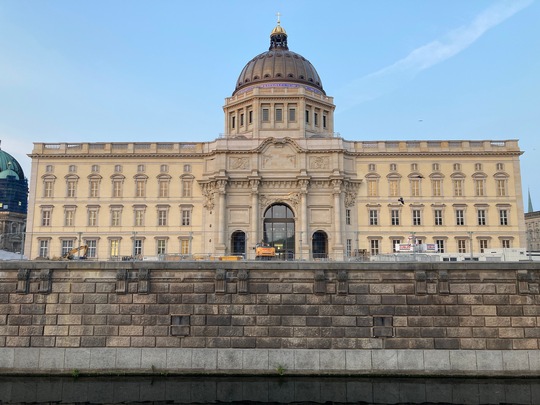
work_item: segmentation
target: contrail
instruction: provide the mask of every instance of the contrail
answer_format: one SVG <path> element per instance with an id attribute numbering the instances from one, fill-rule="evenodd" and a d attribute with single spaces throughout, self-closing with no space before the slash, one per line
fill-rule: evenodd
<path id="1" fill-rule="evenodd" d="M 375 99 L 396 89 L 406 82 L 411 80 L 420 72 L 446 60 L 456 55 L 470 46 L 489 30 L 495 27 L 518 12 L 532 4 L 534 0 L 518 0 L 516 1 L 502 1 L 486 9 L 475 18 L 470 24 L 459 27 L 449 32 L 441 38 L 415 49 L 404 58 L 387 67 L 353 81 L 340 90 L 336 96 L 340 101 L 339 113 L 345 111 L 363 102 Z"/>

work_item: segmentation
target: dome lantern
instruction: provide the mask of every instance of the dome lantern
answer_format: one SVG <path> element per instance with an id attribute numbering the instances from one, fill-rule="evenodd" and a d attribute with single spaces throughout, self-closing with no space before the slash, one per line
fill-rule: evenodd
<path id="1" fill-rule="evenodd" d="M 277 13 L 278 18 L 276 27 L 272 31 L 270 37 L 270 46 L 269 50 L 278 49 L 288 50 L 287 41 L 287 35 L 285 30 L 281 27 L 280 22 L 280 13 Z"/>

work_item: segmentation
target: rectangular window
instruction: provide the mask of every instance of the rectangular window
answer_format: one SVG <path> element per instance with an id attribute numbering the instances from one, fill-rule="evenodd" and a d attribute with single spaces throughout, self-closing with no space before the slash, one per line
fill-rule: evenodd
<path id="1" fill-rule="evenodd" d="M 296 109 L 294 108 L 289 108 L 289 121 L 291 122 L 295 122 L 296 120 Z"/>
<path id="2" fill-rule="evenodd" d="M 62 246 L 61 255 L 64 256 L 68 254 L 73 248 L 73 240 L 62 240 Z"/>
<path id="3" fill-rule="evenodd" d="M 457 180 L 453 180 L 453 186 L 454 196 L 463 196 L 463 180 L 459 179 Z"/>
<path id="4" fill-rule="evenodd" d="M 99 180 L 98 180 L 92 179 L 94 180 L 90 180 L 90 197 L 99 197 Z"/>
<path id="5" fill-rule="evenodd" d="M 165 239 L 158 239 L 157 242 L 157 254 L 159 255 L 166 254 L 166 248 L 167 240 Z"/>
<path id="6" fill-rule="evenodd" d="M 369 217 L 370 225 L 378 225 L 378 211 L 376 210 L 369 210 Z"/>
<path id="7" fill-rule="evenodd" d="M 182 216 L 181 225 L 183 226 L 187 226 L 191 225 L 191 210 L 189 209 L 182 209 Z"/>
<path id="8" fill-rule="evenodd" d="M 352 253 L 352 239 L 346 239 L 346 257 L 351 257 Z"/>
<path id="9" fill-rule="evenodd" d="M 325 115 L 323 115 L 323 128 L 327 128 L 327 116 Z"/>
<path id="10" fill-rule="evenodd" d="M 69 227 L 74 226 L 74 222 L 75 212 L 73 209 L 69 209 L 64 211 L 64 226 Z"/>
<path id="11" fill-rule="evenodd" d="M 189 254 L 189 239 L 182 239 L 180 242 L 180 253 L 184 255 Z"/>
<path id="12" fill-rule="evenodd" d="M 378 196 L 378 184 L 377 180 L 367 180 L 368 194 L 370 197 Z"/>
<path id="13" fill-rule="evenodd" d="M 395 226 L 400 225 L 400 211 L 396 209 L 395 210 L 391 210 L 391 224 Z"/>
<path id="14" fill-rule="evenodd" d="M 314 125 L 317 126 L 319 125 L 318 120 L 318 114 L 316 111 L 314 114 Z"/>
<path id="15" fill-rule="evenodd" d="M 143 253 L 143 240 L 141 239 L 135 239 L 134 241 L 134 245 L 133 254 L 137 257 L 141 256 Z"/>
<path id="16" fill-rule="evenodd" d="M 231 128 L 234 129 L 235 127 L 235 118 L 236 118 L 235 116 L 231 116 Z"/>
<path id="17" fill-rule="evenodd" d="M 399 195 L 399 184 L 398 180 L 389 180 L 389 195 L 392 197 L 398 197 Z"/>
<path id="18" fill-rule="evenodd" d="M 479 241 L 479 245 L 480 253 L 484 253 L 488 248 L 488 240 L 486 239 L 480 239 Z"/>
<path id="19" fill-rule="evenodd" d="M 122 197 L 122 181 L 120 180 L 114 180 L 113 183 L 113 197 Z"/>
<path id="20" fill-rule="evenodd" d="M 444 239 L 438 239 L 437 238 L 436 243 L 438 250 L 439 253 L 445 253 L 445 243 Z"/>
<path id="21" fill-rule="evenodd" d="M 502 248 L 511 248 L 511 243 L 510 239 L 503 239 L 502 238 L 501 243 Z"/>
<path id="22" fill-rule="evenodd" d="M 435 196 L 437 197 L 442 195 L 442 181 L 439 179 L 435 179 L 433 180 L 432 181 L 432 190 L 433 196 Z"/>
<path id="23" fill-rule="evenodd" d="M 51 211 L 49 210 L 44 210 L 42 211 L 41 226 L 51 226 Z"/>
<path id="24" fill-rule="evenodd" d="M 67 197 L 76 197 L 76 181 L 74 180 L 68 180 L 67 183 Z"/>
<path id="25" fill-rule="evenodd" d="M 54 182 L 52 181 L 45 181 L 44 184 L 44 192 L 43 196 L 46 198 L 52 198 L 53 196 L 53 190 Z"/>
<path id="26" fill-rule="evenodd" d="M 163 173 L 169 172 L 167 171 L 169 170 L 168 165 L 164 164 L 163 164 L 161 165 L 160 166 L 160 171 Z"/>
<path id="27" fill-rule="evenodd" d="M 134 213 L 135 216 L 134 225 L 138 227 L 144 226 L 144 217 L 145 211 L 141 209 L 137 209 Z"/>
<path id="28" fill-rule="evenodd" d="M 351 225 L 351 211 L 350 209 L 346 209 L 345 213 L 346 217 L 346 225 Z"/>
<path id="29" fill-rule="evenodd" d="M 188 179 L 184 179 L 183 181 L 182 179 L 182 197 L 191 197 L 192 195 L 192 180 Z"/>
<path id="30" fill-rule="evenodd" d="M 159 197 L 164 198 L 169 197 L 169 181 L 167 180 L 162 180 L 160 181 L 159 182 Z"/>
<path id="31" fill-rule="evenodd" d="M 137 171 L 140 173 L 144 172 L 145 170 L 145 165 L 143 164 L 139 164 L 137 167 Z"/>
<path id="32" fill-rule="evenodd" d="M 413 210 L 412 213 L 413 225 L 418 226 L 420 226 L 422 221 L 421 220 L 421 210 Z"/>
<path id="33" fill-rule="evenodd" d="M 146 181 L 144 180 L 136 180 L 136 197 L 145 197 L 145 187 Z"/>
<path id="34" fill-rule="evenodd" d="M 464 210 L 459 209 L 455 211 L 456 219 L 456 224 L 457 226 L 461 226 L 464 225 Z"/>
<path id="35" fill-rule="evenodd" d="M 506 187 L 507 182 L 506 179 L 502 179 L 504 180 L 496 180 L 496 184 L 497 196 L 507 196 L 507 192 Z"/>
<path id="36" fill-rule="evenodd" d="M 418 180 L 411 180 L 411 196 L 416 197 L 420 196 L 420 181 Z"/>
<path id="37" fill-rule="evenodd" d="M 309 110 L 305 110 L 305 121 L 308 125 L 310 121 L 309 116 L 310 113 Z"/>
<path id="38" fill-rule="evenodd" d="M 379 240 L 374 239 L 370 241 L 370 251 L 371 255 L 378 255 L 379 253 Z"/>
<path id="39" fill-rule="evenodd" d="M 486 211 L 482 209 L 477 211 L 477 215 L 478 223 L 479 226 L 485 226 L 486 224 Z"/>
<path id="40" fill-rule="evenodd" d="M 244 126 L 244 115 L 242 112 L 240 115 L 240 126 Z"/>
<path id="41" fill-rule="evenodd" d="M 437 226 L 442 226 L 443 224 L 443 211 L 439 209 L 435 209 L 437 210 L 434 210 L 434 224 Z"/>
<path id="42" fill-rule="evenodd" d="M 40 240 L 39 245 L 39 256 L 43 258 L 48 258 L 49 254 L 49 240 Z"/>
<path id="43" fill-rule="evenodd" d="M 111 211 L 111 226 L 120 226 L 121 224 L 121 211 L 116 209 Z"/>
<path id="44" fill-rule="evenodd" d="M 110 242 L 109 249 L 111 258 L 112 257 L 118 257 L 119 255 L 120 240 L 116 239 L 111 239 Z"/>
<path id="45" fill-rule="evenodd" d="M 399 245 L 401 242 L 401 240 L 399 239 L 393 239 L 392 242 L 392 249 L 394 252 L 398 252 L 399 250 Z"/>
<path id="46" fill-rule="evenodd" d="M 269 122 L 269 109 L 267 108 L 263 108 L 262 111 L 262 121 L 265 122 Z"/>
<path id="47" fill-rule="evenodd" d="M 167 226 L 168 214 L 167 216 L 168 212 L 166 209 L 159 209 L 158 212 L 158 226 Z"/>
<path id="48" fill-rule="evenodd" d="M 499 215 L 500 225 L 503 226 L 507 226 L 508 224 L 508 211 L 506 210 L 499 210 Z"/>
<path id="49" fill-rule="evenodd" d="M 97 226 L 97 218 L 98 210 L 95 208 L 93 208 L 88 210 L 88 220 L 87 222 L 88 226 Z"/>
<path id="50" fill-rule="evenodd" d="M 251 110 L 249 111 L 248 112 L 248 123 L 251 124 L 252 124 L 253 120 L 253 111 Z"/>
<path id="51" fill-rule="evenodd" d="M 97 256 L 97 240 L 93 239 L 89 240 L 85 240 L 85 243 L 87 246 L 88 247 L 86 255 L 87 255 L 87 258 L 96 258 Z"/>
<path id="52" fill-rule="evenodd" d="M 483 179 L 476 179 L 475 181 L 474 179 L 475 187 L 475 195 L 478 196 L 485 196 L 485 180 Z"/>
<path id="53" fill-rule="evenodd" d="M 458 248 L 458 253 L 466 253 L 466 240 L 464 239 L 459 239 L 457 240 Z"/>
<path id="54" fill-rule="evenodd" d="M 278 122 L 282 122 L 283 120 L 283 112 L 282 108 L 276 108 L 275 111 L 275 121 Z"/>

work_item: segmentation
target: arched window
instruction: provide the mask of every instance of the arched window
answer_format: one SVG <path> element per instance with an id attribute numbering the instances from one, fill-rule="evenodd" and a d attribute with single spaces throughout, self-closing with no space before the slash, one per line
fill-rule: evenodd
<path id="1" fill-rule="evenodd" d="M 313 234 L 312 241 L 312 253 L 314 259 L 326 259 L 328 256 L 328 238 L 326 232 L 322 231 L 317 231 Z"/>
<path id="2" fill-rule="evenodd" d="M 245 257 L 246 249 L 246 234 L 242 231 L 235 231 L 231 236 L 231 251 L 232 255 L 241 255 Z"/>
<path id="3" fill-rule="evenodd" d="M 282 260 L 290 260 L 294 259 L 295 249 L 295 221 L 293 211 L 287 205 L 281 204 L 274 204 L 267 209 L 264 215 L 263 232 L 263 241 L 275 247 L 277 257 Z"/>

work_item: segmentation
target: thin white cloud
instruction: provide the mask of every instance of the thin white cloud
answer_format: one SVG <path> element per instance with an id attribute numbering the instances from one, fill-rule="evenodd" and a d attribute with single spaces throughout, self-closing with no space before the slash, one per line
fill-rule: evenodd
<path id="1" fill-rule="evenodd" d="M 404 83 L 410 80 L 420 72 L 446 60 L 456 55 L 470 46 L 489 30 L 495 27 L 526 7 L 532 4 L 534 0 L 504 0 L 491 6 L 478 15 L 470 24 L 454 29 L 441 38 L 415 49 L 404 58 L 387 67 L 349 83 L 340 93 L 340 112 L 345 111 L 363 102 L 375 99 L 394 90 Z"/>

